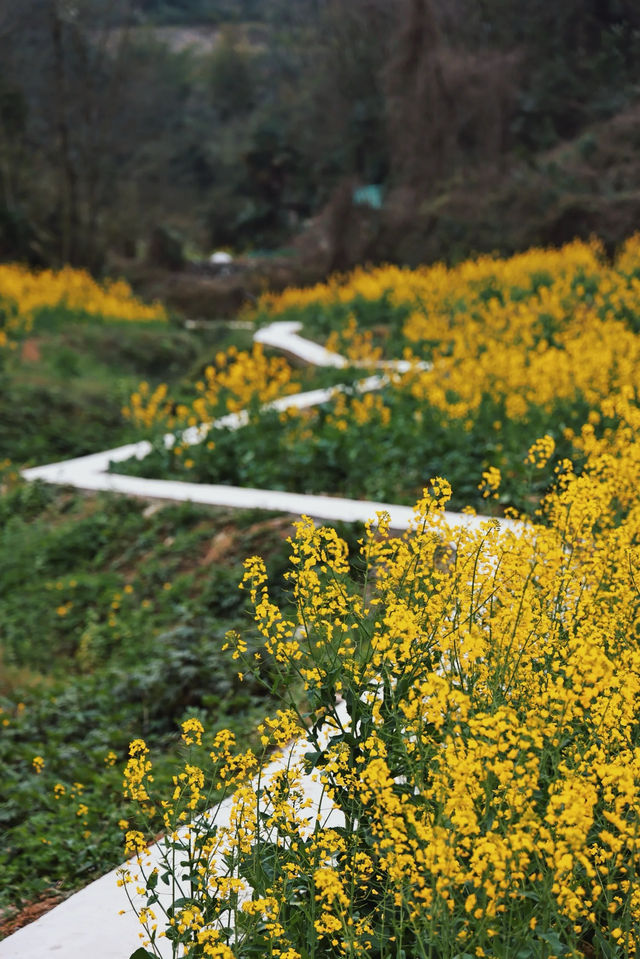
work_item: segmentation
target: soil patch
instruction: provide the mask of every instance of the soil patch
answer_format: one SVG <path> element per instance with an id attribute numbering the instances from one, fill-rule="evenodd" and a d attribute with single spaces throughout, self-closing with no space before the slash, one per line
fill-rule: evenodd
<path id="1" fill-rule="evenodd" d="M 19 929 L 27 925 L 40 917 L 62 901 L 65 897 L 57 893 L 47 892 L 40 899 L 27 904 L 17 911 L 4 916 L 0 912 L 0 940 L 11 935 Z"/>
<path id="2" fill-rule="evenodd" d="M 33 338 L 29 338 L 22 343 L 21 356 L 22 360 L 31 363 L 36 363 L 40 361 L 41 357 L 40 349 L 37 340 Z"/>

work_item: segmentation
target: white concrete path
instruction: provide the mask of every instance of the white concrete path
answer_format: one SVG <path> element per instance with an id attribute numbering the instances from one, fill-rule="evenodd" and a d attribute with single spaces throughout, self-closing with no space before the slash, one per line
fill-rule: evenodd
<path id="1" fill-rule="evenodd" d="M 412 508 L 395 504 L 227 486 L 145 479 L 108 472 L 110 464 L 123 461 L 133 456 L 143 459 L 151 450 L 150 443 L 143 441 L 115 449 L 22 471 L 25 478 L 90 490 L 107 490 L 129 495 L 240 508 L 256 508 L 309 516 L 322 520 L 352 522 L 373 519 L 378 511 L 388 511 L 394 530 L 405 530 L 414 515 Z M 0 959 L 127 959 L 140 944 L 138 920 L 129 908 L 124 891 L 117 884 L 118 870 L 114 870 L 83 889 L 32 923 L 0 942 Z M 350 363 L 346 359 L 298 336 L 299 324 L 278 323 L 258 331 L 254 339 L 320 366 L 346 367 Z M 332 390 L 317 390 L 283 398 L 272 404 L 277 409 L 311 406 L 325 401 L 337 387 Z M 487 521 L 487 517 L 447 512 L 445 516 L 451 527 L 475 528 Z M 324 815 L 321 805 L 321 787 L 309 778 L 307 785 L 318 815 Z M 387 377 L 375 375 L 361 382 L 358 388 L 362 391 L 379 389 Z M 247 420 L 243 413 L 221 418 L 220 425 L 237 427 Z M 186 441 L 196 443 L 203 438 L 202 428 L 196 427 L 187 434 Z M 500 518 L 500 527 L 517 530 L 519 524 Z M 402 360 L 385 365 L 402 370 L 407 368 Z M 231 800 L 220 809 L 221 820 L 229 809 Z M 299 743 L 292 748 L 296 752 L 309 746 Z M 174 436 L 166 435 L 165 442 L 170 446 L 174 441 Z M 171 956 L 170 949 L 162 955 Z"/>
<path id="2" fill-rule="evenodd" d="M 151 451 L 151 445 L 147 440 L 94 454 L 24 470 L 22 475 L 28 480 L 37 480 L 94 491 L 109 491 L 130 495 L 229 507 L 283 511 L 298 515 L 305 514 L 317 519 L 348 522 L 365 521 L 375 517 L 376 512 L 386 510 L 391 518 L 391 527 L 396 530 L 405 530 L 414 512 L 410 507 L 390 503 L 354 500 L 339 497 L 291 493 L 283 491 L 132 477 L 109 471 L 111 465 L 135 457 L 142 459 Z M 283 322 L 272 324 L 256 332 L 254 339 L 318 366 L 348 366 L 349 360 L 297 335 L 301 324 Z M 319 389 L 283 397 L 269 404 L 270 409 L 283 410 L 291 407 L 306 408 L 326 401 L 347 387 L 337 386 L 327 389 Z M 446 513 L 451 526 L 477 527 L 488 518 L 457 513 Z M 388 381 L 386 376 L 376 374 L 356 383 L 359 393 L 380 389 Z M 247 414 L 242 412 L 221 417 L 214 425 L 238 428 L 247 422 Z M 183 442 L 190 444 L 201 442 L 206 434 L 206 427 L 193 427 L 183 433 Z M 405 370 L 410 366 L 404 361 L 391 361 L 383 365 L 388 369 Z M 167 446 L 172 446 L 176 439 L 171 433 L 164 437 Z M 500 524 L 506 528 L 518 527 L 511 521 L 501 519 Z"/>
<path id="3" fill-rule="evenodd" d="M 137 871 L 135 859 L 118 867 L 72 896 L 29 925 L 0 942 L 0 959 L 127 959 L 142 943 L 145 934 L 123 888 L 117 884 L 122 870 L 128 866 L 134 876 Z M 309 813 L 310 829 L 313 821 L 320 819 L 326 825 L 339 826 L 344 824 L 344 818 L 327 797 L 316 773 L 301 777 L 301 787 L 313 803 Z M 306 740 L 298 740 L 277 760 L 268 765 L 261 773 L 261 784 L 267 783 L 271 774 L 300 762 L 305 752 L 315 748 Z M 149 873 L 157 865 L 162 873 L 162 842 L 149 848 L 149 855 L 144 857 L 145 866 Z M 228 825 L 233 797 L 229 797 L 217 807 L 215 820 L 219 829 Z M 172 959 L 171 942 L 159 938 L 155 946 L 163 959 Z M 130 883 L 128 892 L 137 909 L 145 906 L 145 898 L 135 893 L 136 883 Z M 170 894 L 160 882 L 155 890 L 168 906 L 172 903 Z M 336 710 L 342 725 L 348 721 L 346 709 L 341 702 Z M 154 906 L 160 931 L 164 928 L 164 916 L 159 906 Z M 326 743 L 330 729 L 323 736 Z"/>

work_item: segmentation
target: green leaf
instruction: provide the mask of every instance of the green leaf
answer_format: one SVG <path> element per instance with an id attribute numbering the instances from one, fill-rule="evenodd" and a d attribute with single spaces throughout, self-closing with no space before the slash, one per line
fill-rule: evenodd
<path id="1" fill-rule="evenodd" d="M 131 954 L 130 959 L 157 959 L 157 955 L 141 947 Z"/>
<path id="2" fill-rule="evenodd" d="M 185 907 L 190 906 L 197 902 L 192 898 L 184 897 L 174 898 L 171 906 L 167 910 L 167 915 L 170 919 L 175 916 L 176 910 L 180 910 Z"/>
<path id="3" fill-rule="evenodd" d="M 594 931 L 594 943 L 597 947 L 601 955 L 607 959 L 614 959 L 617 952 L 617 948 L 615 943 L 610 936 L 608 936 L 597 926 Z"/>
<path id="4" fill-rule="evenodd" d="M 537 933 L 537 938 L 545 942 L 553 952 L 557 956 L 567 955 L 569 951 L 567 946 L 561 941 L 556 931 L 554 930 L 543 931 Z"/>
<path id="5" fill-rule="evenodd" d="M 307 773 L 311 772 L 317 765 L 319 760 L 323 757 L 323 751 L 319 750 L 314 751 L 310 751 L 304 754 L 305 768 Z"/>

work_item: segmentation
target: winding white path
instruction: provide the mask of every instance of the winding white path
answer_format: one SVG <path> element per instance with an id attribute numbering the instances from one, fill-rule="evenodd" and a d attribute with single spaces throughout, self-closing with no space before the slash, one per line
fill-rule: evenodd
<path id="1" fill-rule="evenodd" d="M 0 942 L 0 959 L 127 959 L 142 943 L 142 928 L 124 890 L 118 883 L 125 863 L 84 888 L 27 926 Z M 313 804 L 308 813 L 310 822 L 321 817 L 325 825 L 344 825 L 344 818 L 328 799 L 316 774 L 301 777 L 300 784 Z M 281 758 L 262 770 L 261 779 L 263 787 L 272 774 L 299 761 L 305 753 L 315 747 L 305 740 L 300 740 Z M 156 866 L 162 867 L 162 843 L 149 848 L 149 855 L 144 857 L 145 865 L 149 872 Z M 217 808 L 216 821 L 221 827 L 228 824 L 233 798 L 229 797 Z M 163 959 L 172 959 L 171 945 L 167 940 L 159 939 L 156 946 Z M 145 898 L 135 893 L 135 882 L 128 885 L 132 901 L 138 909 L 145 905 Z M 171 904 L 170 892 L 164 893 L 160 883 L 156 890 L 167 906 Z M 346 710 L 342 703 L 337 708 L 341 723 L 348 720 Z M 159 930 L 163 929 L 163 913 L 155 906 Z M 137 872 L 136 865 L 129 863 L 132 876 Z"/>
<path id="2" fill-rule="evenodd" d="M 378 511 L 385 510 L 389 513 L 393 530 L 404 530 L 413 514 L 412 508 L 398 504 L 222 485 L 189 483 L 185 481 L 159 480 L 128 476 L 108 471 L 111 464 L 124 461 L 134 456 L 142 460 L 152 449 L 147 440 L 98 453 L 24 470 L 22 474 L 26 480 L 37 480 L 94 491 L 109 491 L 129 495 L 228 507 L 261 509 L 308 515 L 316 519 L 347 522 L 364 521 L 373 518 Z M 350 364 L 346 358 L 298 335 L 299 323 L 278 322 L 257 331 L 253 339 L 314 365 L 325 367 L 344 367 Z M 271 408 L 282 410 L 292 407 L 304 408 L 320 404 L 345 387 L 337 386 L 332 388 L 314 390 L 284 397 L 269 404 Z M 486 521 L 486 517 L 476 517 L 447 511 L 446 518 L 451 526 L 475 527 Z M 359 382 L 357 388 L 361 393 L 378 389 L 388 381 L 384 374 L 376 374 Z M 221 417 L 215 425 L 237 428 L 247 422 L 246 412 Z M 184 433 L 183 441 L 191 445 L 200 442 L 207 433 L 203 427 L 194 427 Z M 410 365 L 405 361 L 391 361 L 380 364 L 382 368 L 406 371 Z M 172 434 L 166 434 L 165 443 L 170 447 L 176 439 Z M 512 528 L 517 524 L 501 519 L 501 526 Z"/>
<path id="3" fill-rule="evenodd" d="M 121 462 L 133 456 L 143 459 L 151 450 L 151 445 L 144 441 L 78 458 L 24 470 L 24 478 L 91 490 L 106 490 L 134 496 L 184 501 L 220 506 L 274 510 L 331 521 L 366 521 L 383 509 L 390 514 L 392 529 L 405 530 L 414 514 L 412 508 L 395 504 L 227 486 L 147 479 L 108 472 L 111 463 Z M 71 897 L 32 923 L 0 942 L 0 959 L 127 959 L 140 944 L 140 925 L 117 882 L 120 866 Z M 347 359 L 299 336 L 300 324 L 277 323 L 256 332 L 255 340 L 318 366 L 344 368 L 350 364 Z M 327 400 L 334 390 L 316 390 L 281 399 L 272 404 L 277 409 L 312 406 Z M 486 517 L 447 512 L 445 516 L 451 527 L 475 527 L 487 521 Z M 317 815 L 327 813 L 322 807 L 322 789 L 309 777 L 306 784 Z M 360 391 L 379 389 L 386 377 L 377 375 L 360 382 Z M 247 419 L 241 412 L 223 418 L 217 423 L 238 428 Z M 185 438 L 195 444 L 203 439 L 203 429 L 196 427 Z M 401 370 L 409 368 L 403 360 L 380 365 Z M 229 813 L 230 800 L 220 807 L 219 822 Z M 516 522 L 500 519 L 500 527 L 518 529 Z M 291 752 L 308 749 L 307 743 L 296 743 Z M 171 434 L 164 439 L 168 446 L 175 441 Z M 171 951 L 167 943 L 164 954 L 170 957 Z M 159 855 L 157 848 L 151 851 L 151 857 Z M 280 762 L 289 762 L 290 754 Z"/>
<path id="4" fill-rule="evenodd" d="M 128 864 L 123 864 L 75 894 L 28 926 L 24 927 L 0 943 L 0 958 L 5 959 L 119 959 L 127 959 L 141 943 L 142 928 L 133 909 L 129 904 L 125 892 L 118 884 L 122 870 Z M 299 782 L 313 803 L 309 813 L 310 822 L 321 817 L 326 824 L 344 825 L 343 814 L 334 809 L 316 775 L 306 775 Z M 314 747 L 306 741 L 297 741 L 284 757 L 272 763 L 262 771 L 261 778 L 263 786 L 273 773 L 300 760 L 305 753 Z M 149 872 L 156 866 L 162 867 L 162 843 L 151 847 L 144 861 Z M 233 800 L 231 796 L 219 805 L 216 814 L 216 823 L 227 825 Z M 163 958 L 171 959 L 171 944 L 159 938 L 157 948 Z M 136 887 L 133 882 L 129 887 L 132 902 L 140 909 L 145 903 L 143 897 L 132 891 Z M 167 907 L 171 904 L 170 894 L 159 885 L 156 890 Z M 157 906 L 158 929 L 163 929 L 163 915 Z M 347 719 L 346 710 L 341 706 L 342 722 Z M 136 865 L 130 864 L 132 876 L 136 874 Z"/>

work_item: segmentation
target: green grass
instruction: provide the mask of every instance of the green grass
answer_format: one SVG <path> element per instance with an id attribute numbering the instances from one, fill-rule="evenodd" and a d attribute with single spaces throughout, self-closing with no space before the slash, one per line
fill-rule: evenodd
<path id="1" fill-rule="evenodd" d="M 204 717 L 212 727 L 228 726 L 247 744 L 252 741 L 252 730 L 266 709 L 271 680 L 267 663 L 260 682 L 240 682 L 231 654 L 221 651 L 228 628 L 249 626 L 242 593 L 238 589 L 243 557 L 259 550 L 270 555 L 276 593 L 284 599 L 283 573 L 287 563 L 290 519 L 185 505 L 159 505 L 107 495 L 84 495 L 74 491 L 35 484 L 18 486 L 0 499 L 0 632 L 3 638 L 0 665 L 0 720 L 4 725 L 0 748 L 0 825 L 3 839 L 0 862 L 4 877 L 0 910 L 12 910 L 49 892 L 73 890 L 123 859 L 121 778 L 130 740 L 144 735 L 153 751 L 160 777 L 169 769 L 179 746 L 179 722 L 190 714 Z M 41 755 L 45 767 L 38 773 L 31 761 Z"/>
<path id="2" fill-rule="evenodd" d="M 123 419 L 121 410 L 142 379 L 152 383 L 167 382 L 179 391 L 181 381 L 192 382 L 216 351 L 232 344 L 247 346 L 251 333 L 221 324 L 202 330 L 187 330 L 164 323 L 98 322 L 66 321 L 48 315 L 37 319 L 33 332 L 0 367 L 0 459 L 8 458 L 20 466 L 33 465 L 111 448 L 139 438 L 137 432 Z"/>
<path id="3" fill-rule="evenodd" d="M 33 332 L 0 366 L 0 741 L 1 916 L 9 917 L 27 903 L 69 892 L 123 860 L 121 778 L 130 739 L 147 736 L 158 763 L 158 776 L 169 770 L 179 742 L 179 722 L 185 715 L 200 714 L 214 726 L 230 726 L 247 745 L 265 709 L 265 685 L 238 681 L 236 664 L 221 649 L 228 628 L 247 625 L 243 594 L 237 589 L 245 556 L 265 549 L 275 562 L 277 588 L 282 590 L 290 520 L 258 514 L 146 502 L 16 481 L 17 468 L 107 449 L 140 437 L 121 415 L 121 408 L 141 380 L 169 382 L 179 396 L 220 348 L 248 346 L 251 333 L 222 324 L 191 332 L 167 323 L 110 323 L 69 317 L 62 312 L 38 316 Z M 45 759 L 41 773 L 32 765 L 35 756 Z"/>

